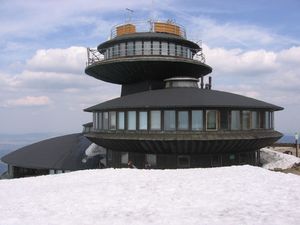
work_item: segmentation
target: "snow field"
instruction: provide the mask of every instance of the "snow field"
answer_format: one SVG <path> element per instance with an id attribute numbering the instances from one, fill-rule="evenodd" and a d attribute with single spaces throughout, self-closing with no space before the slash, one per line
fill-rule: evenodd
<path id="1" fill-rule="evenodd" d="M 88 170 L 63 174 L 11 180 L 0 180 L 0 225 L 52 224 L 77 225 L 92 224 L 176 224 L 225 224 L 232 225 L 249 224 L 280 225 L 285 224 L 298 225 L 300 220 L 300 181 L 299 176 L 273 172 L 261 168 L 249 166 L 235 166 L 219 168 L 199 169 L 165 170 L 106 169 L 102 170 Z"/>

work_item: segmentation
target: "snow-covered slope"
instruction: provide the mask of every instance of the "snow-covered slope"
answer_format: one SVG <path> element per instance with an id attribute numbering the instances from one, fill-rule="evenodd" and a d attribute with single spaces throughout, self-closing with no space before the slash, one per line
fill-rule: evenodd
<path id="1" fill-rule="evenodd" d="M 273 169 L 277 168 L 284 169 L 290 168 L 297 163 L 300 163 L 300 158 L 294 157 L 296 156 L 286 154 L 276 151 L 271 150 L 266 148 L 262 148 L 264 149 L 261 149 L 261 161 L 263 165 L 263 168 L 268 169 Z"/>
<path id="2" fill-rule="evenodd" d="M 228 167 L 203 169 L 167 170 L 151 170 L 113 169 L 78 171 L 72 173 L 11 180 L 0 180 L 0 225 L 61 224 L 65 225 L 104 224 L 156 224 L 190 224 L 219 224 L 238 225 L 245 224 L 266 225 L 299 224 L 300 218 L 300 190 L 300 177 L 295 175 L 273 172 L 260 168 L 248 166 Z"/>

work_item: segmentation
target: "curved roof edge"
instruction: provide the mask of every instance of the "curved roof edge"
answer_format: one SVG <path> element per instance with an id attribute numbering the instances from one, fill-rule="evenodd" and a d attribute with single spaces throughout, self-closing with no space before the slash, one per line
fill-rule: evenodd
<path id="1" fill-rule="evenodd" d="M 71 134 L 48 139 L 32 144 L 28 145 L 6 155 L 1 158 L 2 161 L 10 165 L 26 168 L 43 169 L 75 170 L 84 169 L 89 169 L 96 168 L 98 164 L 99 158 L 96 157 L 88 160 L 87 163 L 83 163 L 82 159 L 85 155 L 85 150 L 93 143 L 80 133 Z"/>
<path id="2" fill-rule="evenodd" d="M 167 89 L 163 89 L 141 92 L 117 98 L 95 105 L 83 110 L 89 112 L 105 110 L 120 109 L 149 108 L 178 108 L 182 107 L 195 108 L 223 108 L 246 109 L 268 109 L 274 111 L 283 110 L 282 107 L 252 98 L 227 92 L 206 89 L 192 88 L 171 88 Z"/>

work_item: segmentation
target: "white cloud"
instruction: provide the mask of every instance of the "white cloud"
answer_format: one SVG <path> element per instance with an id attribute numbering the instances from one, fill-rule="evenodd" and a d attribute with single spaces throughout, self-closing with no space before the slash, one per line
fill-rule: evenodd
<path id="1" fill-rule="evenodd" d="M 258 73 L 262 73 L 273 72 L 277 69 L 278 65 L 276 63 L 276 59 L 277 55 L 273 52 L 268 52 L 265 50 L 247 51 L 243 51 L 240 49 L 232 49 L 228 50 L 223 48 L 210 48 L 206 45 L 203 45 L 204 52 L 206 56 L 207 63 L 212 65 L 214 69 L 219 70 L 226 73 L 239 73 L 239 75 L 243 76 L 243 74 L 252 74 L 254 76 Z"/>
<path id="2" fill-rule="evenodd" d="M 87 60 L 87 52 L 86 48 L 82 47 L 77 47 L 73 46 L 65 49 L 43 49 L 37 50 L 35 54 L 32 58 L 27 61 L 27 67 L 29 70 L 38 71 L 54 72 L 71 73 L 83 74 L 84 72 L 85 63 Z"/>
<path id="3" fill-rule="evenodd" d="M 2 106 L 7 107 L 17 107 L 40 106 L 45 106 L 50 104 L 51 102 L 51 100 L 46 96 L 26 96 L 26 97 L 15 99 L 10 99 L 6 101 L 5 102 Z"/>
<path id="4" fill-rule="evenodd" d="M 208 64 L 213 67 L 213 71 L 212 75 L 214 79 L 214 88 L 248 96 L 256 98 L 276 104 L 285 106 L 295 104 L 300 101 L 300 72 L 299 63 L 294 63 L 299 60 L 298 55 L 300 55 L 300 47 L 293 47 L 279 51 L 275 51 L 257 50 L 247 51 L 239 49 L 211 48 L 207 46 L 204 46 L 204 52 L 206 56 Z"/>
<path id="5" fill-rule="evenodd" d="M 282 63 L 295 64 L 300 64 L 300 46 L 294 46 L 288 49 L 285 49 L 281 51 L 278 57 L 278 61 L 279 59 Z"/>
<path id="6" fill-rule="evenodd" d="M 7 1 L 3 3 L 1 1 L 1 6 L 3 14 L 3 18 L 1 20 L 1 24 L 0 37 L 12 36 L 31 37 L 38 37 L 56 31 L 62 27 L 76 24 L 76 26 L 90 23 L 87 19 L 83 19 L 90 15 L 95 14 L 101 17 L 101 15 L 108 14 L 113 11 L 118 12 L 125 12 L 125 8 L 140 8 L 151 5 L 151 2 L 147 0 L 131 0 L 127 1 L 117 0 L 112 1 L 108 0 L 87 0 L 83 1 L 79 0 L 68 0 L 62 1 L 58 0 L 46 1 L 33 0 L 25 2 L 19 1 Z"/>

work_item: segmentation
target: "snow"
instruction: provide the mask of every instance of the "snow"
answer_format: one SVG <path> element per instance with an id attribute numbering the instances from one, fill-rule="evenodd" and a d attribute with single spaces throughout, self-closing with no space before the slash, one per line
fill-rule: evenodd
<path id="1" fill-rule="evenodd" d="M 267 148 L 263 148 L 262 150 L 261 148 L 261 161 L 263 165 L 263 168 L 268 169 L 276 169 L 274 168 L 287 169 L 293 167 L 294 164 L 300 163 L 300 158 L 294 157 L 296 156 L 286 154 L 268 149 Z"/>
<path id="2" fill-rule="evenodd" d="M 235 166 L 231 167 L 201 169 L 159 170 L 111 169 L 77 171 L 71 173 L 10 180 L 0 180 L 0 225 L 23 225 L 30 224 L 47 225 L 62 224 L 66 225 L 105 224 L 119 225 L 130 224 L 159 224 L 176 225 L 189 224 L 236 225 L 247 224 L 266 225 L 270 224 L 275 225 L 287 224 L 292 225 L 298 225 L 300 220 L 300 176 L 270 171 L 262 168 L 247 166 Z"/>

